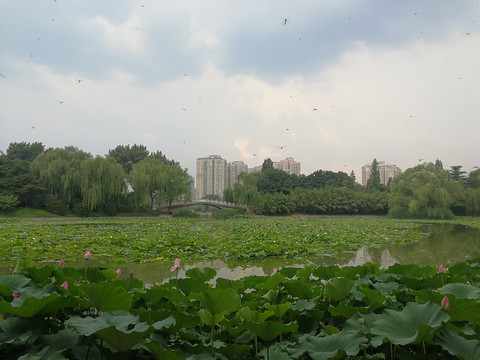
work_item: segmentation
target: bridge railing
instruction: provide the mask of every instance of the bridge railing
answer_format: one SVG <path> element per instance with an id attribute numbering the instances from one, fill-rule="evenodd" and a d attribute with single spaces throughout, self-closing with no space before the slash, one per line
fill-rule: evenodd
<path id="1" fill-rule="evenodd" d="M 188 202 L 182 202 L 180 201 L 171 203 L 170 207 L 182 207 L 200 205 L 210 205 L 219 207 L 238 208 L 246 208 L 246 206 L 242 204 L 237 204 L 232 202 L 228 202 L 217 200 L 199 199 L 201 200 L 197 200 Z M 169 207 L 167 206 L 169 205 L 165 204 L 160 207 Z"/>

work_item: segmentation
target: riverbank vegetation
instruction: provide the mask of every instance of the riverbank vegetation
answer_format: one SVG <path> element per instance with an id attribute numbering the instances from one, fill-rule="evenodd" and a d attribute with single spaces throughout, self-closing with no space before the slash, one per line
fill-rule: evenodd
<path id="1" fill-rule="evenodd" d="M 191 197 L 193 179 L 175 162 L 160 152 L 149 153 L 143 145 L 118 146 L 110 151 L 105 157 L 92 155 L 74 147 L 47 149 L 40 143 L 24 143 L 11 143 L 5 154 L 0 154 L 0 216 L 10 216 L 17 208 L 31 208 L 44 210 L 60 216 L 109 216 L 134 214 L 157 215 L 162 210 L 169 213 L 172 201 L 186 201 Z M 436 219 L 451 219 L 455 216 L 480 216 L 480 168 L 468 173 L 459 165 L 444 169 L 441 161 L 420 164 L 405 171 L 385 186 L 380 183 L 379 172 L 372 168 L 372 175 L 366 187 L 358 184 L 353 172 L 349 175 L 345 173 L 320 170 L 308 175 L 290 175 L 273 167 L 270 159 L 265 159 L 261 172 L 240 175 L 240 182 L 224 190 L 223 200 L 247 207 L 250 213 L 265 215 L 288 215 L 297 213 L 321 215 L 388 215 L 397 218 Z M 371 165 L 377 164 L 375 158 Z"/>

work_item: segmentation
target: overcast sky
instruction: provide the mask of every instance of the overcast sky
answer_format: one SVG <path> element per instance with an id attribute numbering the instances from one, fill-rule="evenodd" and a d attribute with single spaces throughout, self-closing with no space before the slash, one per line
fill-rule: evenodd
<path id="1" fill-rule="evenodd" d="M 444 166 L 461 165 L 468 172 L 480 163 L 480 0 L 410 0 L 327 0 L 290 1 L 167 0 L 0 0 L 0 150 L 5 152 L 11 142 L 41 142 L 48 148 L 72 145 L 92 154 L 104 156 L 118 145 L 144 144 L 150 152 L 160 151 L 195 175 L 197 158 L 217 154 L 229 161 L 243 160 L 250 167 L 261 165 L 266 157 L 276 162 L 291 156 L 302 164 L 302 173 L 307 175 L 317 170 L 353 172 L 361 182 L 361 166 L 375 159 L 396 165 L 405 170 L 424 161 L 442 160 Z"/>

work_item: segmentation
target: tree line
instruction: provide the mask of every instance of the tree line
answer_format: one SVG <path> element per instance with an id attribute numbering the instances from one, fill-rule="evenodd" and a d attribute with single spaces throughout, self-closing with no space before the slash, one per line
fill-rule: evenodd
<path id="1" fill-rule="evenodd" d="M 455 216 L 480 216 L 480 168 L 468 173 L 462 170 L 462 166 L 453 166 L 448 170 L 444 169 L 441 161 L 421 164 L 407 170 L 385 185 L 381 183 L 377 159 L 372 160 L 371 175 L 366 187 L 355 182 L 355 176 L 353 172 L 349 175 L 345 173 L 319 170 L 309 175 L 291 175 L 274 168 L 268 158 L 263 164 L 261 173 L 241 174 L 239 183 L 224 190 L 224 200 L 247 205 L 251 211 L 266 215 L 286 215 L 295 213 L 333 215 L 345 214 L 388 215 L 396 218 L 449 219 Z"/>
<path id="2" fill-rule="evenodd" d="M 11 143 L 5 154 L 0 151 L 0 211 L 8 211 L 20 206 L 44 209 L 57 214 L 66 214 L 69 209 L 79 216 L 87 216 L 93 212 L 114 216 L 117 212 L 153 211 L 156 205 L 170 205 L 173 201 L 190 200 L 192 181 L 186 171 L 176 162 L 160 152 L 151 153 L 142 145 L 119 145 L 104 156 L 94 156 L 72 146 L 61 148 L 45 148 L 43 143 Z M 355 174 L 318 170 L 309 175 L 292 175 L 274 168 L 271 159 L 265 159 L 260 173 L 240 174 L 238 184 L 224 190 L 223 200 L 248 206 L 250 212 L 267 215 L 286 215 L 296 213 L 334 215 L 346 214 L 387 215 L 398 218 L 416 218 L 447 219 L 456 216 L 480 216 L 480 168 L 467 174 L 460 165 L 444 169 L 441 161 L 421 164 L 407 170 L 384 186 L 381 182 L 377 159 L 373 159 L 370 178 L 366 187 L 356 183 Z"/>
<path id="3" fill-rule="evenodd" d="M 10 144 L 5 154 L 0 153 L 0 210 L 7 211 L 19 207 L 43 208 L 59 215 L 66 214 L 70 208 L 77 215 L 88 216 L 92 211 L 114 216 L 118 211 L 131 212 L 141 209 L 153 210 L 155 204 L 165 204 L 170 205 L 173 201 L 190 198 L 190 180 L 186 170 L 181 168 L 179 164 L 166 158 L 161 152 L 150 153 L 144 145 L 119 146 L 109 151 L 105 157 L 92 155 L 72 146 L 61 148 L 52 148 L 46 149 L 41 142 L 30 143 L 23 142 Z"/>

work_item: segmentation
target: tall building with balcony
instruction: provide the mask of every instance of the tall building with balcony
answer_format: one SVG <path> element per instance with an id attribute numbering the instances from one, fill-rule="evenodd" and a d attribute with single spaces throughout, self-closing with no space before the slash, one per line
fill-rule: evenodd
<path id="1" fill-rule="evenodd" d="M 289 157 L 285 159 L 278 162 L 273 162 L 273 168 L 281 170 L 291 175 L 293 174 L 296 175 L 300 175 L 301 171 L 301 163 L 296 161 L 291 157 Z"/>
<path id="2" fill-rule="evenodd" d="M 378 165 L 380 177 L 380 182 L 384 185 L 388 185 L 389 180 L 395 178 L 401 173 L 401 169 L 395 165 L 385 163 L 384 161 L 378 161 Z M 366 186 L 371 175 L 371 171 L 372 163 L 362 166 L 362 186 Z"/>
<path id="3" fill-rule="evenodd" d="M 235 184 L 239 182 L 238 177 L 241 173 L 248 173 L 248 166 L 242 161 L 234 161 L 232 162 L 227 164 L 227 177 L 226 186 L 229 187 L 233 188 Z"/>
<path id="4" fill-rule="evenodd" d="M 211 155 L 206 157 L 197 159 L 196 166 L 196 181 L 197 199 L 201 199 L 207 195 L 216 195 L 222 198 L 223 196 L 223 190 L 225 189 L 227 181 L 227 161 L 218 155 Z"/>

